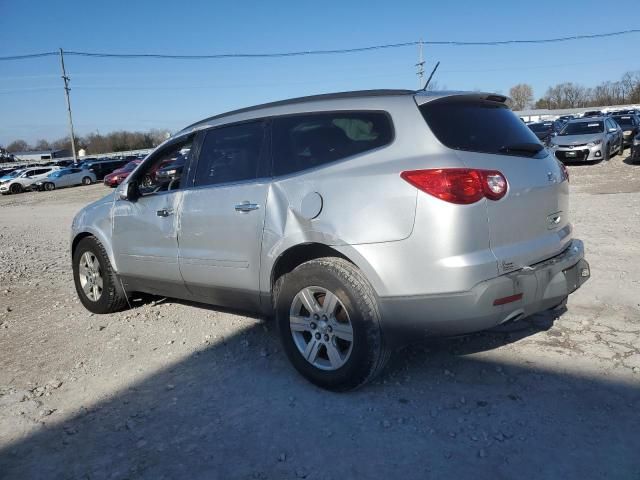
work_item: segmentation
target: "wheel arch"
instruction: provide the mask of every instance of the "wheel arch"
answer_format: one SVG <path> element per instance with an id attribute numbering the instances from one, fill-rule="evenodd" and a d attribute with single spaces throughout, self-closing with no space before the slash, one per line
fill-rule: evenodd
<path id="1" fill-rule="evenodd" d="M 356 266 L 370 283 L 375 293 L 377 294 L 382 283 L 375 270 L 359 252 L 352 245 L 330 245 L 319 242 L 307 242 L 293 245 L 285 249 L 277 255 L 269 271 L 269 284 L 266 293 L 272 301 L 273 289 L 277 280 L 283 275 L 290 272 L 304 262 L 323 257 L 336 257 L 341 258 Z"/>
<path id="2" fill-rule="evenodd" d="M 90 229 L 84 229 L 84 230 L 77 232 L 73 237 L 71 244 L 71 257 L 73 260 L 73 256 L 79 244 L 84 238 L 93 237 L 103 246 L 108 256 L 110 262 L 113 269 L 117 272 L 116 264 L 112 249 L 111 248 L 110 242 L 107 241 L 106 237 L 96 230 Z"/>

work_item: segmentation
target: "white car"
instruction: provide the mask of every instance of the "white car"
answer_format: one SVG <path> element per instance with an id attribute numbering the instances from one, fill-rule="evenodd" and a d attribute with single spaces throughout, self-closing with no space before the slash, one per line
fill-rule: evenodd
<path id="1" fill-rule="evenodd" d="M 15 171 L 8 175 L 0 179 L 0 193 L 3 194 L 11 193 L 13 194 L 20 193 L 31 188 L 35 183 L 46 178 L 51 173 L 60 169 L 60 167 L 54 166 L 47 166 L 45 167 L 33 167 Z"/>
<path id="2" fill-rule="evenodd" d="M 36 182 L 33 187 L 34 189 L 51 191 L 57 188 L 79 185 L 89 185 L 96 182 L 96 176 L 94 172 L 81 168 L 71 167 L 69 168 L 64 168 L 50 173 L 47 177 Z"/>

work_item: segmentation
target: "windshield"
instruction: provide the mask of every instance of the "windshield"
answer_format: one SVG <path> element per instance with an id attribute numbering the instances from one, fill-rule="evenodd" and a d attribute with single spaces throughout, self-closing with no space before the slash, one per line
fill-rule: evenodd
<path id="1" fill-rule="evenodd" d="M 25 170 L 16 170 L 6 175 L 9 177 L 14 178 L 19 176 Z"/>
<path id="2" fill-rule="evenodd" d="M 548 131 L 552 126 L 552 124 L 549 124 L 537 123 L 535 124 L 529 124 L 528 126 L 533 132 L 540 133 Z"/>
<path id="3" fill-rule="evenodd" d="M 123 167 L 121 169 L 122 171 L 126 171 L 129 172 L 134 170 L 140 162 L 138 161 L 131 161 Z"/>
<path id="4" fill-rule="evenodd" d="M 622 127 L 626 126 L 630 127 L 634 127 L 635 123 L 632 117 L 630 116 L 613 116 L 614 120 Z"/>
<path id="5" fill-rule="evenodd" d="M 601 121 L 596 121 L 592 122 L 580 122 L 568 123 L 560 133 L 560 136 L 593 134 L 602 133 L 604 130 L 604 123 Z"/>

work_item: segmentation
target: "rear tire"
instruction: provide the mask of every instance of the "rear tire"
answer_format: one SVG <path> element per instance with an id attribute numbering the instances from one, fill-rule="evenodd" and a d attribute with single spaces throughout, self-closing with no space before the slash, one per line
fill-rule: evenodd
<path id="1" fill-rule="evenodd" d="M 12 194 L 18 194 L 23 192 L 23 188 L 21 184 L 17 183 L 15 183 L 10 186 L 9 191 Z"/>
<path id="2" fill-rule="evenodd" d="M 112 313 L 122 310 L 128 305 L 127 298 L 118 278 L 111 265 L 106 251 L 100 242 L 93 236 L 82 238 L 73 254 L 73 272 L 75 287 L 80 300 L 88 311 L 99 314 Z"/>
<path id="3" fill-rule="evenodd" d="M 384 345 L 380 327 L 380 316 L 374 291 L 362 273 L 352 264 L 342 258 L 326 257 L 306 262 L 279 278 L 274 286 L 274 301 L 277 323 L 283 347 L 289 359 L 298 372 L 308 380 L 318 386 L 333 391 L 348 391 L 359 387 L 372 380 L 383 368 L 389 357 L 389 349 Z M 313 313 L 305 305 L 312 305 Z"/>
<path id="4" fill-rule="evenodd" d="M 89 177 L 87 176 L 82 178 L 82 184 L 86 186 L 86 185 L 90 185 L 92 183 L 92 179 Z"/>

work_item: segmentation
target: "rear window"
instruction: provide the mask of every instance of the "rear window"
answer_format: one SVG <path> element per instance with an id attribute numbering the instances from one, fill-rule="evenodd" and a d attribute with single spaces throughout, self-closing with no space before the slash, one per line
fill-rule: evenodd
<path id="1" fill-rule="evenodd" d="M 389 117 L 385 112 L 361 111 L 359 112 L 325 112 L 276 118 L 273 123 L 273 173 L 277 176 L 301 171 L 336 161 L 390 144 L 393 139 L 393 128 Z"/>
<path id="2" fill-rule="evenodd" d="M 528 124 L 530 125 L 526 125 L 534 132 L 538 132 L 540 133 L 545 132 L 551 129 L 552 124 Z"/>
<path id="3" fill-rule="evenodd" d="M 421 112 L 429 127 L 440 142 L 449 148 L 466 151 L 495 154 L 504 154 L 509 147 L 520 145 L 539 144 L 539 140 L 531 130 L 503 103 L 465 98 L 448 97 L 443 99 L 431 101 L 419 107 Z M 517 154 L 525 156 L 544 155 L 542 149 L 529 152 L 518 152 Z"/>
<path id="4" fill-rule="evenodd" d="M 622 127 L 622 126 L 626 126 L 635 127 L 636 123 L 634 118 L 630 116 L 614 116 L 615 121 Z"/>

